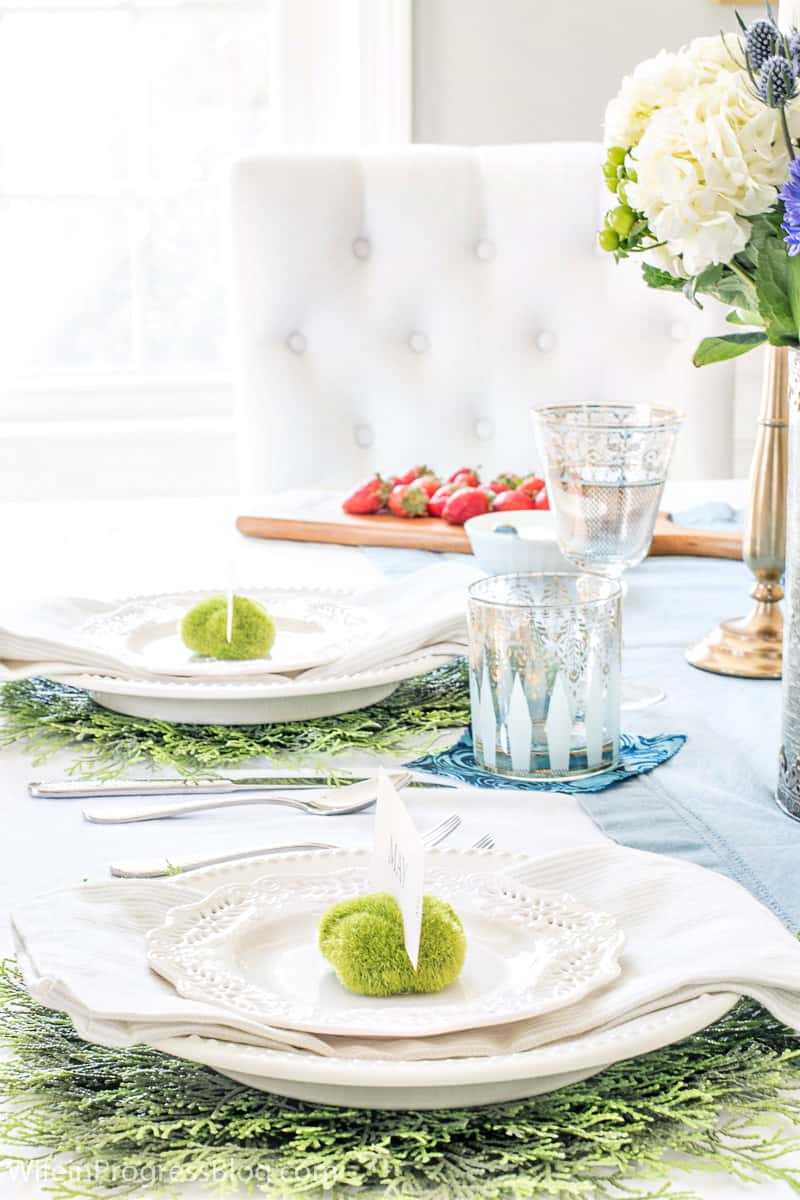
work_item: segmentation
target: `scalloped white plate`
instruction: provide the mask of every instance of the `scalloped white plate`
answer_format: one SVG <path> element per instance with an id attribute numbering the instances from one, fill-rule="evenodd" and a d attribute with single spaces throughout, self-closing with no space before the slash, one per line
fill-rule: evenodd
<path id="1" fill-rule="evenodd" d="M 380 636 L 383 626 L 376 616 L 341 593 L 270 588 L 247 588 L 244 594 L 263 605 L 275 622 L 277 637 L 269 657 L 231 661 L 196 657 L 184 644 L 180 636 L 180 621 L 195 604 L 221 592 L 210 590 L 197 590 L 133 597 L 85 622 L 78 632 L 93 645 L 129 665 L 132 671 L 200 679 L 225 679 L 234 681 L 251 676 L 288 673 L 325 665 Z"/>
<path id="2" fill-rule="evenodd" d="M 223 885 L 200 901 L 171 910 L 164 925 L 148 935 L 148 963 L 183 995 L 277 1026 L 330 1035 L 385 1037 L 419 1037 L 507 1023 L 544 1014 L 573 1003 L 617 977 L 624 935 L 612 916 L 583 908 L 567 895 L 531 890 L 499 874 L 430 870 L 425 890 L 451 903 L 464 923 L 469 948 L 460 978 L 439 993 L 376 998 L 355 995 L 344 988 L 316 945 L 320 918 L 333 903 L 370 892 L 368 873 L 360 867 L 325 874 L 299 874 L 284 879 L 268 876 L 253 883 Z"/>

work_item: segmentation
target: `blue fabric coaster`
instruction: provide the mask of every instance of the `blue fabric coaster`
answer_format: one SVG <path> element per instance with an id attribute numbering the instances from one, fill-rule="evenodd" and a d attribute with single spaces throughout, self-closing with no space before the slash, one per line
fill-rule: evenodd
<path id="1" fill-rule="evenodd" d="M 675 755 L 687 740 L 685 735 L 676 734 L 641 737 L 622 734 L 620 740 L 621 764 L 613 770 L 569 781 L 530 781 L 500 776 L 484 770 L 475 762 L 471 731 L 467 730 L 458 742 L 445 751 L 424 756 L 405 764 L 408 768 L 456 779 L 467 785 L 487 788 L 557 792 L 572 794 L 599 792 L 639 775 L 648 773 Z"/>

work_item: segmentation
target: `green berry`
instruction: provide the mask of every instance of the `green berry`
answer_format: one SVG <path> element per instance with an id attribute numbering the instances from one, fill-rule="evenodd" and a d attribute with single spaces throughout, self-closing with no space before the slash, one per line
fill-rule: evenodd
<path id="1" fill-rule="evenodd" d="M 603 168 L 603 173 L 607 187 L 611 192 L 616 193 L 619 181 L 617 168 L 606 164 Z"/>
<path id="2" fill-rule="evenodd" d="M 623 164 L 627 152 L 625 148 L 617 146 L 618 147 L 611 147 L 607 153 L 607 162 L 615 167 L 620 166 Z"/>
<path id="3" fill-rule="evenodd" d="M 608 225 L 619 234 L 621 238 L 625 238 L 630 232 L 635 222 L 635 215 L 632 209 L 626 205 L 620 205 L 613 210 L 609 215 Z"/>
<path id="4" fill-rule="evenodd" d="M 261 604 L 245 597 L 234 596 L 231 642 L 227 642 L 227 600 L 224 595 L 210 597 L 194 606 L 184 617 L 181 624 L 181 636 L 185 645 L 197 655 L 225 660 L 241 660 L 268 657 L 275 640 L 276 632 L 274 623 Z"/>
<path id="5" fill-rule="evenodd" d="M 613 229 L 605 228 L 598 233 L 598 241 L 601 248 L 606 251 L 611 252 L 618 249 L 620 240 L 618 234 Z"/>
<path id="6" fill-rule="evenodd" d="M 417 968 L 415 972 L 405 948 L 402 915 L 394 897 L 379 893 L 338 902 L 323 915 L 319 928 L 319 944 L 321 952 L 332 964 L 341 983 L 352 992 L 370 996 L 389 996 L 404 993 L 431 993 L 440 991 L 457 978 L 463 966 L 466 949 L 466 939 L 461 921 L 450 905 L 432 896 L 423 897 L 422 922 Z"/>

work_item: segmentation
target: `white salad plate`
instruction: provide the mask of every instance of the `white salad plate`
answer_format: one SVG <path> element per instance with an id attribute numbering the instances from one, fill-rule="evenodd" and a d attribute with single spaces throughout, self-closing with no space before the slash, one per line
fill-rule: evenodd
<path id="1" fill-rule="evenodd" d="M 252 676 L 289 673 L 322 666 L 380 637 L 382 626 L 374 614 L 337 592 L 265 588 L 247 589 L 247 597 L 263 605 L 275 623 L 276 639 L 268 657 L 233 661 L 199 657 L 185 646 L 180 635 L 181 620 L 195 604 L 221 593 L 206 590 L 174 592 L 131 598 L 85 622 L 78 633 L 97 650 L 106 652 L 128 665 L 133 672 L 191 678 L 240 680 Z"/>
<path id="2" fill-rule="evenodd" d="M 728 992 L 708 995 L 666 1006 L 655 1012 L 632 1018 L 610 1029 L 596 1031 L 519 1053 L 462 1058 L 406 1061 L 329 1057 L 303 1052 L 271 1050 L 238 1042 L 196 1035 L 161 1039 L 150 1043 L 159 1050 L 210 1067 L 256 1089 L 312 1103 L 396 1110 L 468 1107 L 510 1101 L 552 1091 L 589 1076 L 614 1063 L 651 1052 L 689 1036 L 722 1018 L 740 999 Z M 326 878 L 334 871 L 365 870 L 367 852 L 342 850 L 281 855 L 215 865 L 164 881 L 175 893 L 177 903 L 195 901 L 220 885 L 245 885 L 266 877 L 276 879 L 301 873 Z M 461 877 L 466 873 L 494 875 L 524 869 L 530 862 L 529 856 L 501 850 L 440 849 L 426 853 L 431 870 Z"/>
<path id="3" fill-rule="evenodd" d="M 612 915 L 585 909 L 568 895 L 531 889 L 500 873 L 428 869 L 425 889 L 453 906 L 464 924 L 467 943 L 466 961 L 458 980 L 438 993 L 377 998 L 353 994 L 342 985 L 317 946 L 320 918 L 332 904 L 372 892 L 368 873 L 362 865 L 320 875 L 299 873 L 289 877 L 266 876 L 254 882 L 223 885 L 199 901 L 170 910 L 164 925 L 148 934 L 148 963 L 185 997 L 222 1006 L 252 1021 L 325 1035 L 360 1037 L 424 1037 L 529 1019 L 574 1003 L 618 977 L 624 936 Z"/>

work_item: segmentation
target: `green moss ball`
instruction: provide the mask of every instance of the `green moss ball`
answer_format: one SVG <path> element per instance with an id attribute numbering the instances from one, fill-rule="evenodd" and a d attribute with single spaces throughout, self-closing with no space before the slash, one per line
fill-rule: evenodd
<path id="1" fill-rule="evenodd" d="M 319 945 L 323 954 L 332 964 L 341 983 L 352 992 L 369 996 L 386 997 L 403 993 L 431 993 L 440 991 L 457 978 L 463 966 L 466 949 L 466 939 L 461 921 L 450 905 L 432 896 L 424 896 L 418 966 L 415 972 L 405 949 L 402 916 L 396 900 L 391 895 L 379 893 L 337 903 L 323 916 L 319 929 Z"/>
<path id="2" fill-rule="evenodd" d="M 197 655 L 226 660 L 240 660 L 261 658 L 269 655 L 275 641 L 276 631 L 273 621 L 261 604 L 242 596 L 234 596 L 231 643 L 226 641 L 227 615 L 227 598 L 221 595 L 211 597 L 196 604 L 182 619 L 180 632 L 184 644 Z"/>

